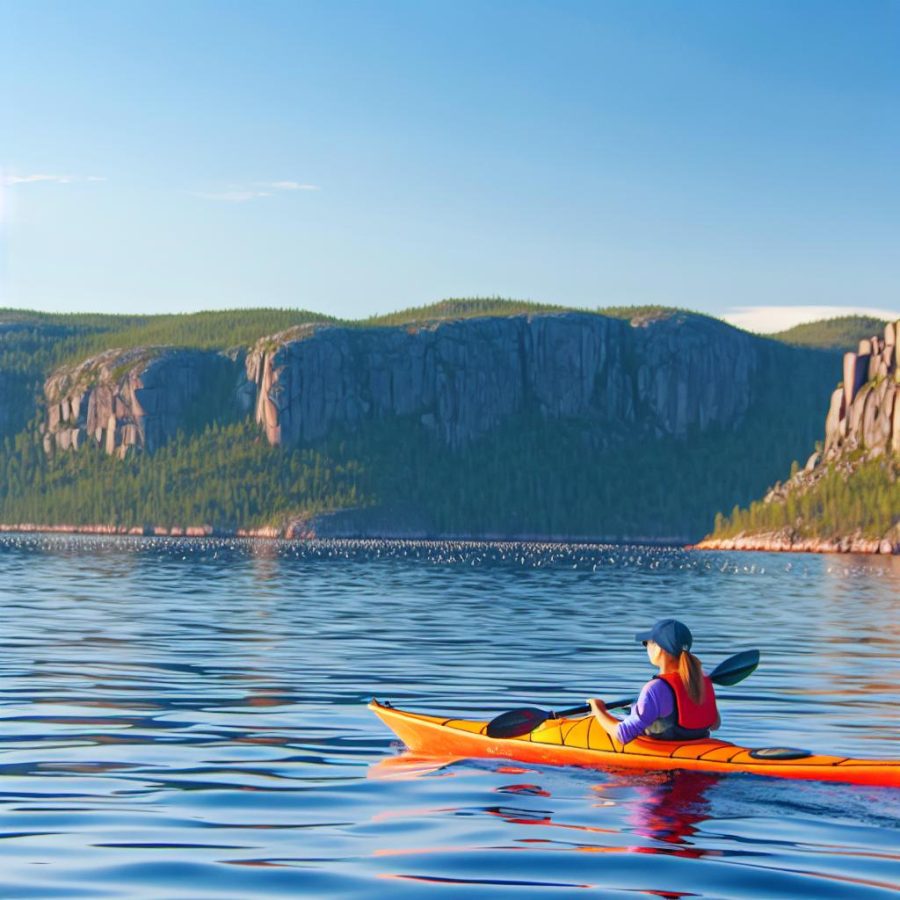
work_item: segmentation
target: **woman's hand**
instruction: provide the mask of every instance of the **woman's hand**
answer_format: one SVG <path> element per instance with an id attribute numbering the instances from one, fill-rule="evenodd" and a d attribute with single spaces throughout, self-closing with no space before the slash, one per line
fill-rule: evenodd
<path id="1" fill-rule="evenodd" d="M 616 729 L 620 723 L 618 719 L 611 714 L 607 709 L 603 701 L 595 698 L 589 698 L 587 702 L 591 709 L 595 719 L 607 734 L 611 737 L 616 738 Z"/>

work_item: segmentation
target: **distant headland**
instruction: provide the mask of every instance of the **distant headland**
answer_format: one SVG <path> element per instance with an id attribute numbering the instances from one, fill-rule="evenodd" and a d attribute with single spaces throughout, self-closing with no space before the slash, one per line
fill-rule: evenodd
<path id="1" fill-rule="evenodd" d="M 843 381 L 833 390 L 825 422 L 824 437 L 802 469 L 795 464 L 788 480 L 769 489 L 764 498 L 743 509 L 735 509 L 729 517 L 718 516 L 714 532 L 697 545 L 700 549 L 875 553 L 900 554 L 900 340 L 900 321 L 886 324 L 882 334 L 860 340 L 857 350 L 843 355 Z"/>

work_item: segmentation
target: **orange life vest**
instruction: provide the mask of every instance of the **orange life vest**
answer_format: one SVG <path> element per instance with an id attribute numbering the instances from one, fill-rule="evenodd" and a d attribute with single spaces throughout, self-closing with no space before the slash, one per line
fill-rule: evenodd
<path id="1" fill-rule="evenodd" d="M 702 703 L 696 703 L 691 699 L 681 678 L 677 672 L 656 675 L 672 689 L 675 700 L 675 709 L 672 716 L 656 720 L 647 730 L 647 734 L 652 737 L 665 740 L 690 740 L 703 738 L 709 736 L 709 729 L 717 722 L 718 714 L 713 683 L 707 675 L 703 675 L 705 689 Z"/>

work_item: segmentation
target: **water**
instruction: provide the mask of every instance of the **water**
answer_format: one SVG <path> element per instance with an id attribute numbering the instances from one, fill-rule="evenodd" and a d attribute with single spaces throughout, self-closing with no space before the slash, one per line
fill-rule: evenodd
<path id="1" fill-rule="evenodd" d="M 696 651 L 710 667 L 737 650 L 759 647 L 764 662 L 748 681 L 719 691 L 724 738 L 759 745 L 785 744 L 859 756 L 900 757 L 896 699 L 900 690 L 900 559 L 751 554 L 701 554 L 649 548 L 244 542 L 32 537 L 0 538 L 0 897 L 259 897 L 302 894 L 324 896 L 559 896 L 590 888 L 604 897 L 876 897 L 896 894 L 900 885 L 900 790 L 734 776 L 626 774 L 480 760 L 438 765 L 403 758 L 395 739 L 364 705 L 374 695 L 411 708 L 485 717 L 526 702 L 551 708 L 634 693 L 652 672 L 632 633 L 672 613 L 694 626 Z"/>

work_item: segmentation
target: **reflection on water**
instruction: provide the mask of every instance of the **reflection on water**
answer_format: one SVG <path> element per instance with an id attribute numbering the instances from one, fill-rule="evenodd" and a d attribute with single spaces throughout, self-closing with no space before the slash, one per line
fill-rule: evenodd
<path id="1" fill-rule="evenodd" d="M 842 754 L 900 757 L 895 698 L 900 688 L 900 559 L 690 553 L 646 548 L 532 545 L 245 542 L 35 537 L 0 538 L 0 896 L 235 897 L 287 894 L 379 896 L 441 890 L 448 896 L 597 888 L 604 897 L 884 896 L 897 892 L 899 791 L 694 773 L 635 774 L 524 766 L 503 761 L 423 760 L 401 753 L 393 737 L 363 706 L 373 694 L 418 709 L 484 717 L 526 702 L 552 707 L 634 692 L 650 673 L 632 633 L 662 615 L 677 614 L 694 627 L 697 652 L 711 665 L 741 648 L 760 647 L 764 661 L 752 678 L 720 693 L 726 739 L 758 744 L 799 744 Z"/>
<path id="2" fill-rule="evenodd" d="M 710 807 L 706 797 L 707 791 L 721 779 L 717 775 L 685 772 L 660 776 L 658 781 L 647 780 L 636 788 L 640 800 L 633 808 L 632 826 L 635 834 L 652 839 L 654 846 L 639 848 L 639 851 L 655 853 L 669 852 L 675 855 L 695 858 L 707 855 L 710 851 L 694 846 L 690 838 L 696 834 L 699 826 L 707 817 Z M 668 845 L 665 849 L 654 845 L 658 843 Z"/>

